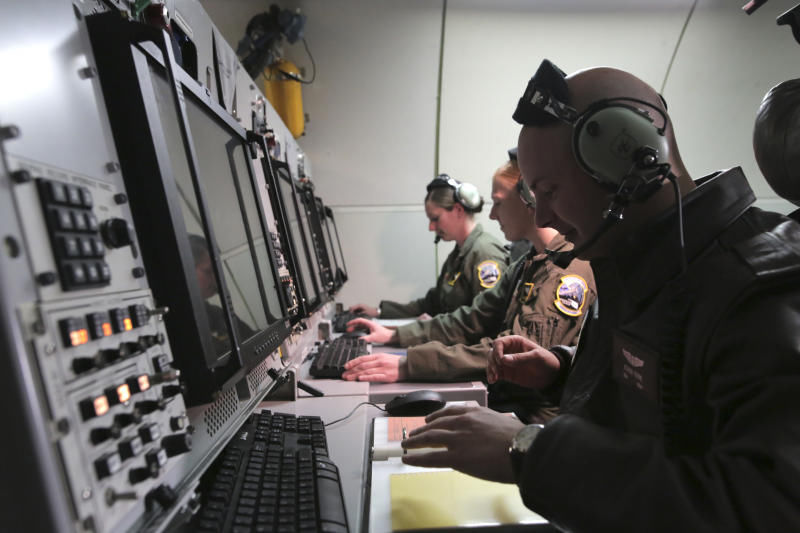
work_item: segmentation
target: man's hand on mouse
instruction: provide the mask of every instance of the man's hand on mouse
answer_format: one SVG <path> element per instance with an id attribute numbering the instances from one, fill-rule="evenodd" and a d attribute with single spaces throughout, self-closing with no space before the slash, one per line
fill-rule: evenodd
<path id="1" fill-rule="evenodd" d="M 391 382 L 404 381 L 407 377 L 407 357 L 384 353 L 364 355 L 348 361 L 345 365 L 345 370 L 342 375 L 342 379 L 353 381 L 382 382 Z"/>
<path id="2" fill-rule="evenodd" d="M 389 343 L 393 337 L 394 331 L 379 324 L 371 320 L 363 318 L 356 318 L 346 323 L 346 330 L 349 332 L 353 331 L 357 328 L 368 329 L 370 333 L 362 337 L 364 341 L 368 343 L 385 344 Z"/>
<path id="3" fill-rule="evenodd" d="M 441 450 L 423 453 L 403 455 L 402 461 L 409 465 L 425 467 L 449 467 L 473 476 L 492 481 L 514 483 L 514 478 L 508 451 L 514 437 L 524 425 L 517 418 L 482 407 L 452 406 L 437 411 L 426 417 L 426 425 L 412 430 L 409 435 L 402 443 L 403 449 L 428 448 L 437 448 Z"/>

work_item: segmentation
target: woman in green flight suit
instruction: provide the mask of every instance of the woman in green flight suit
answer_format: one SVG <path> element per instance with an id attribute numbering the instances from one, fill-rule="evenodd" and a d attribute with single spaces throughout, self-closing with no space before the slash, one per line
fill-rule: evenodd
<path id="1" fill-rule="evenodd" d="M 446 174 L 441 174 L 428 184 L 424 207 L 429 221 L 429 230 L 436 233 L 437 240 L 456 241 L 456 246 L 445 261 L 435 287 L 429 289 L 425 296 L 405 304 L 391 301 L 381 301 L 377 309 L 360 303 L 350 307 L 351 312 L 360 313 L 375 318 L 400 318 L 415 317 L 425 314 L 432 316 L 454 310 L 462 305 L 469 305 L 478 293 L 495 285 L 500 279 L 508 264 L 508 254 L 502 243 L 492 235 L 484 232 L 481 225 L 475 221 L 474 215 L 482 210 L 483 200 L 474 185 L 457 181 Z"/>

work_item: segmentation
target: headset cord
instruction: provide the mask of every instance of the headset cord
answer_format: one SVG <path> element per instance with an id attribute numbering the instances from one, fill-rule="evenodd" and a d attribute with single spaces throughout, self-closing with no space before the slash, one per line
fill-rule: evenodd
<path id="1" fill-rule="evenodd" d="M 676 204 L 678 221 L 679 245 L 681 257 L 681 271 L 683 275 L 687 272 L 688 265 L 685 248 L 685 237 L 683 221 L 682 200 L 680 189 L 677 178 L 673 173 L 669 172 L 666 178 L 672 183 L 675 196 L 675 200 Z"/>

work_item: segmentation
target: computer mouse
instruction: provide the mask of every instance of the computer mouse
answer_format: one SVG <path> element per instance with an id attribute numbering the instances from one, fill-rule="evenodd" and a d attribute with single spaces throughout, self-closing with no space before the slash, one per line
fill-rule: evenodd
<path id="1" fill-rule="evenodd" d="M 446 403 L 442 396 L 437 392 L 430 390 L 418 390 L 397 396 L 384 405 L 388 416 L 424 416 L 444 407 Z"/>

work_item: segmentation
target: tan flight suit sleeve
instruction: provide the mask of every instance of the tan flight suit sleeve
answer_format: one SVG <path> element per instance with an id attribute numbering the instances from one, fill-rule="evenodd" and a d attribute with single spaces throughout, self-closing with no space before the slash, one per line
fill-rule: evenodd
<path id="1" fill-rule="evenodd" d="M 417 321 L 398 327 L 395 332 L 395 343 L 400 346 L 410 346 L 431 341 L 439 341 L 447 345 L 458 344 L 472 344 L 480 342 L 482 337 L 496 337 L 503 328 L 503 319 L 506 313 L 506 306 L 510 299 L 517 277 L 516 275 L 524 265 L 526 258 L 522 257 L 510 267 L 493 288 L 483 291 L 476 296 L 471 305 L 462 306 L 451 312 L 438 315 L 429 320 Z"/>
<path id="2" fill-rule="evenodd" d="M 509 308 L 506 323 L 511 325 L 510 333 L 524 336 L 546 348 L 556 345 L 572 345 L 576 343 L 587 312 L 596 298 L 596 290 L 593 275 L 588 262 L 578 260 L 574 260 L 566 269 L 559 268 L 547 261 L 525 273 Z"/>
<path id="3" fill-rule="evenodd" d="M 483 338 L 479 344 L 469 345 L 460 344 L 448 346 L 436 341 L 414 346 L 408 349 L 407 359 L 408 381 L 466 381 L 481 380 L 485 378 L 486 368 L 491 350 L 491 338 Z"/>

